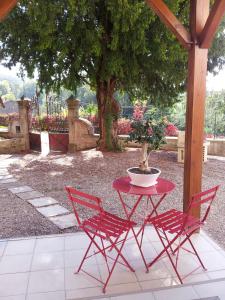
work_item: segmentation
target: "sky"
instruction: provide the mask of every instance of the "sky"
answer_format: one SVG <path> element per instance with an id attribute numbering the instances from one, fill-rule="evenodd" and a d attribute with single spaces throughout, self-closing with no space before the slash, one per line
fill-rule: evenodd
<path id="1" fill-rule="evenodd" d="M 223 89 L 225 89 L 225 67 L 224 69 L 220 71 L 218 75 L 214 76 L 212 74 L 208 74 L 207 79 L 207 91 L 219 91 Z M 8 70 L 10 69 L 3 67 L 0 63 L 0 74 L 7 77 L 11 75 L 16 76 L 16 75 L 18 72 L 19 68 L 17 67 L 16 67 L 11 70 Z"/>
<path id="2" fill-rule="evenodd" d="M 217 76 L 213 76 L 212 74 L 208 74 L 207 79 L 207 90 L 209 91 L 213 90 L 218 91 L 224 89 L 225 89 L 225 69 L 222 69 Z"/>

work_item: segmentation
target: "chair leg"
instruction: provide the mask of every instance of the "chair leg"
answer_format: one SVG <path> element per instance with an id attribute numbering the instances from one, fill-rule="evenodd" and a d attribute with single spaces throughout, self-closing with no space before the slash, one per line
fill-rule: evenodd
<path id="1" fill-rule="evenodd" d="M 109 236 L 108 239 L 112 245 L 115 250 L 117 251 L 117 255 L 110 271 L 105 283 L 103 287 L 103 293 L 105 293 L 106 289 L 107 286 L 112 274 L 117 262 L 120 256 L 126 264 L 130 271 L 135 272 L 135 271 L 130 265 L 124 257 L 121 252 L 122 252 L 123 247 L 126 241 L 129 232 L 128 230 L 124 238 L 120 248 L 117 247 L 116 244 L 115 245 Z"/>
<path id="2" fill-rule="evenodd" d="M 139 245 L 138 239 L 136 235 L 133 226 L 132 229 L 131 229 L 133 233 L 136 243 L 138 247 L 143 261 L 146 269 L 146 273 L 150 272 L 149 271 L 146 260 L 145 259 L 144 255 L 141 248 L 141 245 Z M 143 227 L 143 231 L 144 233 L 144 229 Z M 141 241 L 142 243 L 142 240 Z"/>
<path id="3" fill-rule="evenodd" d="M 204 270 L 208 270 L 207 269 L 204 265 L 201 259 L 200 258 L 200 257 L 191 240 L 191 237 L 194 232 L 192 232 L 192 233 L 188 235 L 188 233 L 186 236 L 179 246 L 180 247 L 181 247 L 186 243 L 184 242 L 189 241 L 190 244 L 194 252 L 194 253 L 190 251 L 190 253 L 195 254 L 197 257 L 201 265 Z M 176 249 L 175 248 L 174 253 L 177 252 L 178 248 L 177 246 Z"/>
<path id="4" fill-rule="evenodd" d="M 190 244 L 198 259 L 203 269 L 206 271 L 207 269 L 204 265 L 201 259 L 200 258 L 200 257 L 197 252 L 197 251 L 194 246 L 190 238 L 190 236 L 187 236 L 187 238 Z"/>
<path id="5" fill-rule="evenodd" d="M 78 268 L 78 270 L 73 274 L 78 274 L 80 271 L 84 262 L 87 257 L 88 254 L 91 247 L 94 242 L 94 237 L 95 239 L 96 234 L 92 237 L 89 235 L 88 235 L 91 240 L 89 245 L 81 262 Z"/>
<path id="6" fill-rule="evenodd" d="M 183 282 L 175 264 L 174 265 L 173 259 L 172 259 L 168 250 L 177 239 L 180 236 L 176 235 L 170 242 L 169 240 L 169 244 L 165 245 L 165 244 L 157 228 L 155 226 L 155 229 L 164 248 L 156 257 L 152 262 L 148 264 L 148 268 L 149 268 L 165 253 L 166 253 L 169 259 L 176 274 L 178 278 L 181 283 L 182 285 L 183 283 Z"/>

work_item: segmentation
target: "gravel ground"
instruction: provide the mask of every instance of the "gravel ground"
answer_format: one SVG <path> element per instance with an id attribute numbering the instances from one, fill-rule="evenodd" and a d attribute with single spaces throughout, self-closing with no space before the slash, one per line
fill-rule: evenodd
<path id="1" fill-rule="evenodd" d="M 109 210 L 113 213 L 123 216 L 123 212 L 117 194 L 112 187 L 112 181 L 121 176 L 126 176 L 126 169 L 130 167 L 138 164 L 139 157 L 140 153 L 140 149 L 127 149 L 127 151 L 122 153 L 104 153 L 94 150 L 83 151 L 75 154 L 52 154 L 44 158 L 36 153 L 21 155 L 15 155 L 7 159 L 12 161 L 8 169 L 10 174 L 14 175 L 19 181 L 19 183 L 31 186 L 32 188 L 49 196 L 53 197 L 64 207 L 72 210 L 64 189 L 64 185 L 71 185 L 94 195 L 102 197 L 105 209 Z M 63 232 L 72 232 L 76 229 L 68 229 L 63 231 L 43 217 L 29 204 L 13 195 L 9 191 L 3 190 L 0 196 L 0 238 L 16 237 L 38 235 L 53 234 Z M 225 220 L 225 161 L 221 161 L 216 159 L 211 159 L 204 164 L 203 181 L 203 189 L 219 184 L 221 185 L 217 198 L 212 209 L 205 229 L 219 244 L 225 248 L 224 228 Z M 164 199 L 159 210 L 163 211 L 172 208 L 182 209 L 183 165 L 176 162 L 177 153 L 172 152 L 159 152 L 151 154 L 150 163 L 152 166 L 156 166 L 162 170 L 161 177 L 171 180 L 176 184 L 176 189 Z M 129 197 L 128 201 L 133 202 L 133 198 Z M 0 155 L 0 159 L 5 157 Z"/>

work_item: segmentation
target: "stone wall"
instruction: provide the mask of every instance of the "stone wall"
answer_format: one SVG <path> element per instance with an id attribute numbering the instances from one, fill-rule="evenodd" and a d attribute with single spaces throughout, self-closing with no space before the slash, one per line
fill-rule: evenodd
<path id="1" fill-rule="evenodd" d="M 96 141 L 97 143 L 98 136 L 94 135 L 94 130 L 92 124 L 87 120 L 79 117 L 79 109 L 80 101 L 72 96 L 71 97 L 67 99 L 68 111 L 69 136 L 69 152 L 74 153 L 74 152 L 88 149 L 95 148 L 97 144 Z"/>
<path id="2" fill-rule="evenodd" d="M 220 156 L 224 156 L 225 158 L 225 139 L 207 139 L 206 141 L 210 143 L 208 147 L 208 153 L 209 155 Z M 176 137 L 166 137 L 166 144 L 161 147 L 161 149 L 169 151 L 177 151 L 178 147 L 177 146 L 178 138 Z M 128 135 L 120 135 L 119 137 L 121 141 L 122 141 L 124 146 L 133 147 L 141 147 L 141 145 L 137 143 L 131 142 L 126 143 L 126 139 L 128 138 Z M 97 134 L 96 137 L 98 136 Z"/>
<path id="3" fill-rule="evenodd" d="M 28 116 L 29 108 L 29 101 L 23 98 L 20 99 L 22 100 L 17 101 L 17 103 L 19 114 L 19 122 L 18 120 L 14 120 L 9 124 L 8 131 L 2 132 L 1 130 L 0 135 L 0 137 L 4 137 L 0 141 L 0 154 L 8 154 L 19 153 L 30 150 L 29 139 L 29 120 Z"/>
<path id="4" fill-rule="evenodd" d="M 0 133 L 0 137 L 7 138 L 9 137 L 9 132 L 4 130 L 3 132 L 1 129 Z"/>
<path id="5" fill-rule="evenodd" d="M 161 149 L 169 151 L 177 151 L 177 137 L 166 137 L 166 144 L 161 147 Z M 119 135 L 119 139 L 121 140 L 124 147 L 141 147 L 141 144 L 133 142 L 127 142 L 128 135 Z M 96 137 L 98 136 L 100 135 L 96 135 Z"/>
<path id="6" fill-rule="evenodd" d="M 208 148 L 208 154 L 211 155 L 220 156 L 224 156 L 225 158 L 225 139 L 208 139 L 206 140 L 210 142 L 210 144 Z"/>
<path id="7" fill-rule="evenodd" d="M 12 154 L 19 153 L 25 151 L 25 142 L 23 137 L 18 137 L 14 138 L 6 138 L 2 140 L 0 140 L 0 154 Z"/>

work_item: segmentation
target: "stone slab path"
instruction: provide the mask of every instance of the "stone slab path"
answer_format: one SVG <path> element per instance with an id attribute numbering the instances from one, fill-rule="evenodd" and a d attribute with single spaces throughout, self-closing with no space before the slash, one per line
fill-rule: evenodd
<path id="1" fill-rule="evenodd" d="M 6 189 L 21 199 L 25 201 L 41 214 L 43 216 L 53 223 L 62 230 L 73 227 L 77 225 L 74 214 L 62 206 L 58 204 L 57 200 L 51 197 L 48 197 L 37 191 L 33 190 L 30 186 L 22 185 L 18 182 L 18 180 L 8 173 L 6 166 L 2 168 L 0 166 L 0 191 Z"/>

